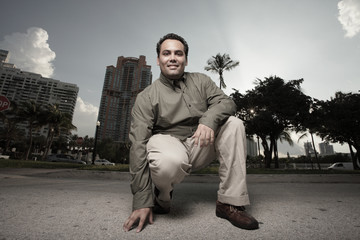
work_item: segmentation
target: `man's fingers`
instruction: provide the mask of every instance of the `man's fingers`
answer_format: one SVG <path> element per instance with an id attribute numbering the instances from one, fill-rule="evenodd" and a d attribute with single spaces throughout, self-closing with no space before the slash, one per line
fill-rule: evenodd
<path id="1" fill-rule="evenodd" d="M 134 223 L 134 221 L 130 218 L 124 223 L 123 228 L 125 232 L 126 230 L 126 232 L 130 230 Z"/>
<path id="2" fill-rule="evenodd" d="M 153 224 L 153 214 L 151 210 L 149 218 L 149 223 L 152 224 Z"/>
<path id="3" fill-rule="evenodd" d="M 140 219 L 136 232 L 139 233 L 142 229 L 144 225 L 145 221 L 145 219 L 141 218 L 143 219 Z"/>
<path id="4" fill-rule="evenodd" d="M 199 138 L 199 143 L 200 147 L 208 146 L 207 145 L 207 141 L 206 132 L 205 132 L 201 134 Z"/>
<path id="5" fill-rule="evenodd" d="M 199 138 L 199 143 L 200 147 L 203 147 L 206 143 L 206 133 L 202 134 L 201 134 Z"/>
<path id="6" fill-rule="evenodd" d="M 202 135 L 203 137 L 201 138 L 202 144 L 199 146 L 203 147 L 206 147 L 210 144 L 212 144 L 211 139 L 211 132 L 206 132 Z"/>
<path id="7" fill-rule="evenodd" d="M 203 146 L 207 147 L 210 143 L 211 134 L 207 132 L 205 136 L 205 145 Z"/>
<path id="8" fill-rule="evenodd" d="M 135 232 L 140 232 L 145 224 L 146 221 L 149 220 L 149 223 L 153 223 L 153 221 L 152 212 L 150 208 L 142 208 L 144 209 L 140 209 L 133 211 L 133 212 L 130 216 L 125 222 L 123 226 L 123 228 L 125 232 L 129 231 L 133 228 L 135 228 L 134 224 L 138 225 L 137 226 L 137 231 Z"/>
<path id="9" fill-rule="evenodd" d="M 195 146 L 198 146 L 199 142 L 199 137 L 197 136 L 193 137 L 195 138 Z"/>
<path id="10" fill-rule="evenodd" d="M 129 230 L 128 225 L 129 219 L 127 220 L 126 221 L 123 226 L 123 230 L 126 231 L 128 231 Z"/>
<path id="11" fill-rule="evenodd" d="M 211 131 L 210 138 L 210 144 L 214 144 L 215 136 L 214 138 L 214 133 L 215 132 Z"/>
<path id="12" fill-rule="evenodd" d="M 142 230 L 145 223 L 148 217 L 148 219 L 150 224 L 154 223 L 153 222 L 153 218 L 152 211 L 151 210 L 149 214 L 150 215 L 140 216 L 140 220 L 136 231 L 137 233 L 141 231 Z"/>
<path id="13" fill-rule="evenodd" d="M 195 139 L 194 143 L 196 147 L 197 146 L 199 145 L 201 147 L 208 146 L 211 142 L 211 138 L 207 133 L 203 133 L 201 134 L 197 134 L 193 135 L 194 141 Z"/>
<path id="14" fill-rule="evenodd" d="M 199 142 L 199 140 L 198 131 L 196 131 L 192 137 L 194 139 L 194 143 L 196 147 L 197 146 Z"/>
<path id="15" fill-rule="evenodd" d="M 206 147 L 210 144 L 213 144 L 214 142 L 214 131 L 210 128 L 202 124 L 199 124 L 198 128 L 192 137 L 194 140 L 194 142 L 195 146 Z"/>

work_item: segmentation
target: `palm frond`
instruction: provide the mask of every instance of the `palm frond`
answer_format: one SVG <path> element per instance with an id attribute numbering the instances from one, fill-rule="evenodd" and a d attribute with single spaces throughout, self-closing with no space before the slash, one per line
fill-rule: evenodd
<path id="1" fill-rule="evenodd" d="M 220 88 L 226 88 L 226 85 L 224 80 L 222 76 L 223 71 L 225 70 L 227 71 L 232 69 L 239 65 L 239 61 L 234 61 L 230 58 L 229 54 L 222 54 L 218 53 L 217 55 L 213 56 L 209 59 L 207 61 L 207 66 L 204 67 L 205 70 L 211 72 L 218 73 L 220 77 Z"/>

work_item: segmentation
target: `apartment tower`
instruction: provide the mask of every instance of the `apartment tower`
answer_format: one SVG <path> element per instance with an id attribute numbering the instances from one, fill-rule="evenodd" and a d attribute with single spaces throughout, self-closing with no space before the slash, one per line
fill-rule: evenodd
<path id="1" fill-rule="evenodd" d="M 75 84 L 63 82 L 50 78 L 46 78 L 39 74 L 30 72 L 23 71 L 7 61 L 8 57 L 8 51 L 2 50 L 0 48 L 0 94 L 8 98 L 10 102 L 15 102 L 19 104 L 32 100 L 41 105 L 54 104 L 58 104 L 60 111 L 67 113 L 73 116 L 79 89 L 77 85 Z M 37 135 L 47 136 L 48 130 L 46 126 L 34 133 Z M 19 128 L 24 130 L 27 134 L 27 129 L 24 124 L 20 124 Z M 0 121 L 0 127 L 2 127 L 2 123 Z"/>
<path id="2" fill-rule="evenodd" d="M 151 84 L 152 80 L 151 66 L 147 65 L 145 56 L 139 56 L 139 58 L 118 56 L 116 67 L 112 66 L 107 66 L 106 69 L 100 105 L 98 117 L 100 124 L 97 135 L 98 140 L 109 138 L 116 142 L 125 143 L 129 141 L 129 135 L 131 116 L 131 110 L 134 104 L 137 94 Z"/>

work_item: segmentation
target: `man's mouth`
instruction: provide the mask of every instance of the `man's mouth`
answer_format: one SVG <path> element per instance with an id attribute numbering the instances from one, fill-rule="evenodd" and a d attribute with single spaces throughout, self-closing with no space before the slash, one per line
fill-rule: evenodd
<path id="1" fill-rule="evenodd" d="M 178 69 L 178 65 L 168 65 L 168 69 L 171 70 L 177 70 Z"/>

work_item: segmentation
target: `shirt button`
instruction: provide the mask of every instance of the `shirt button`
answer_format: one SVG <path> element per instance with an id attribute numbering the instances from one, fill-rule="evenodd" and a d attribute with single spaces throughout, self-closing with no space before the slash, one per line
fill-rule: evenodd
<path id="1" fill-rule="evenodd" d="M 191 104 L 189 104 L 189 107 L 191 107 Z"/>

